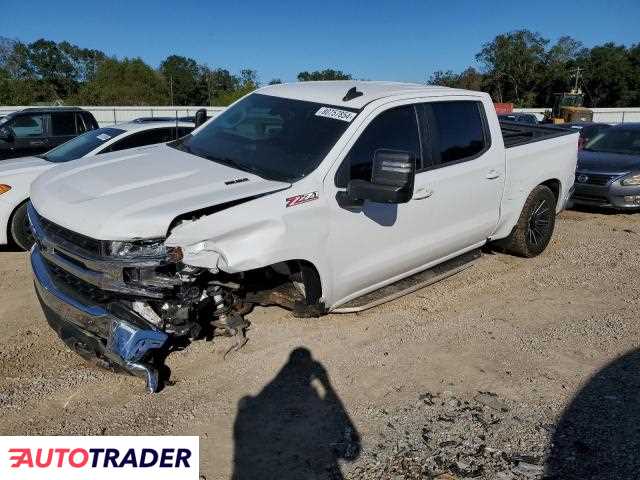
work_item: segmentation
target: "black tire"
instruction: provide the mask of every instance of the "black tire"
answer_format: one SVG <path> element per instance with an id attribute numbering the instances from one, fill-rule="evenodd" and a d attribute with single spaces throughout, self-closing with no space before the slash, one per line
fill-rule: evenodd
<path id="1" fill-rule="evenodd" d="M 555 225 L 555 212 L 557 200 L 552 191 L 546 185 L 539 185 L 529 194 L 517 223 L 508 237 L 494 243 L 498 248 L 508 253 L 527 258 L 535 257 L 544 251 L 552 238 Z"/>
<path id="2" fill-rule="evenodd" d="M 26 251 L 30 250 L 34 242 L 34 240 L 28 220 L 27 215 L 27 204 L 26 202 L 21 205 L 13 212 L 10 224 L 10 232 L 11 239 L 16 246 Z"/>

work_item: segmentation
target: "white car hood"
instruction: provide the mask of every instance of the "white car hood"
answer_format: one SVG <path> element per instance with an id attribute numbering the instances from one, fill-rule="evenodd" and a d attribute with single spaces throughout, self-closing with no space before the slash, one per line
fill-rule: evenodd
<path id="1" fill-rule="evenodd" d="M 24 157 L 13 159 L 0 161 L 0 183 L 3 183 L 3 179 L 10 176 L 26 174 L 27 173 L 37 173 L 56 165 L 56 164 L 37 157 Z"/>
<path id="2" fill-rule="evenodd" d="M 103 240 L 123 240 L 164 237 L 171 223 L 177 216 L 197 210 L 280 190 L 290 187 L 289 183 L 266 180 L 258 176 L 162 145 L 151 147 L 145 147 L 82 159 L 62 165 L 41 176 L 32 184 L 31 201 L 40 215 L 59 225 L 92 238 Z M 235 183 L 229 183 L 240 179 L 248 179 Z"/>

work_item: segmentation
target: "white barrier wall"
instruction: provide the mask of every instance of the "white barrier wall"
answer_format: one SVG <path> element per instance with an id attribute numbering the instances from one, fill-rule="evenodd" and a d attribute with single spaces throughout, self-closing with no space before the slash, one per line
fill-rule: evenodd
<path id="1" fill-rule="evenodd" d="M 225 107 L 190 106 L 186 107 L 156 106 L 135 107 L 127 106 L 104 107 L 100 106 L 87 106 L 82 108 L 89 111 L 94 115 L 100 126 L 129 121 L 139 117 L 178 117 L 194 115 L 197 109 L 206 108 L 209 115 L 216 114 L 223 111 Z M 593 108 L 595 122 L 614 123 L 640 122 L 640 107 L 631 107 L 627 108 Z M 0 116 L 25 108 L 25 106 L 0 106 Z M 542 115 L 547 108 L 525 108 L 521 109 L 515 108 L 515 112 L 527 112 Z"/>
<path id="2" fill-rule="evenodd" d="M 91 112 L 101 126 L 126 122 L 141 117 L 174 117 L 193 116 L 198 109 L 203 108 L 207 110 L 208 115 L 213 115 L 223 111 L 225 107 L 190 106 L 186 107 L 156 106 L 134 107 L 136 106 L 117 106 L 111 107 L 91 106 L 87 106 L 82 108 Z M 25 106 L 0 106 L 0 116 L 19 110 L 26 108 Z"/>
<path id="3" fill-rule="evenodd" d="M 626 108 L 594 108 L 590 109 L 594 112 L 593 119 L 594 122 L 613 123 L 619 123 L 640 122 L 640 107 L 630 107 Z M 542 114 L 547 110 L 551 108 L 515 108 L 514 111 L 519 112 Z"/>

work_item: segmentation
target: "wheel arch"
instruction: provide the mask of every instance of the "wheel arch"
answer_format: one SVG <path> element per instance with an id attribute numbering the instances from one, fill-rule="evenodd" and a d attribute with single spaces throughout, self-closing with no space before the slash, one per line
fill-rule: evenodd
<path id="1" fill-rule="evenodd" d="M 316 317 L 327 313 L 323 298 L 323 286 L 319 269 L 309 260 L 301 259 L 293 259 L 279 262 L 255 269 L 251 273 L 267 272 L 271 270 L 287 278 L 286 282 L 296 287 L 289 290 L 284 290 L 279 287 L 266 284 L 263 288 L 259 288 L 252 292 L 250 300 L 255 303 L 266 305 L 272 304 L 279 305 L 293 311 L 295 316 L 302 317 Z"/>
<path id="2" fill-rule="evenodd" d="M 29 198 L 26 198 L 15 205 L 12 210 L 9 216 L 8 215 L 7 223 L 5 227 L 5 232 L 8 245 L 16 245 L 11 230 L 12 223 L 15 216 L 19 208 L 26 204 L 29 200 Z"/>
<path id="3" fill-rule="evenodd" d="M 562 191 L 562 184 L 560 180 L 555 178 L 552 178 L 540 183 L 539 185 L 547 186 L 551 190 L 554 195 L 556 199 L 556 206 L 560 200 Z"/>

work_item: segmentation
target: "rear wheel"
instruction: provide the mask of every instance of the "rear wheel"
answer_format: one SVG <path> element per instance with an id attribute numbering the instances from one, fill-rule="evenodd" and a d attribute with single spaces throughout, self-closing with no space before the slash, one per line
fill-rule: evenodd
<path id="1" fill-rule="evenodd" d="M 10 224 L 10 233 L 12 241 L 19 247 L 24 250 L 30 250 L 30 249 L 34 243 L 34 237 L 33 237 L 27 215 L 27 203 L 25 202 L 15 210 L 12 216 Z"/>
<path id="2" fill-rule="evenodd" d="M 554 230 L 555 222 L 556 197 L 546 185 L 538 185 L 531 193 L 527 199 L 517 223 L 508 237 L 495 243 L 497 247 L 511 254 L 528 258 L 536 256 L 545 250 L 551 239 Z"/>

